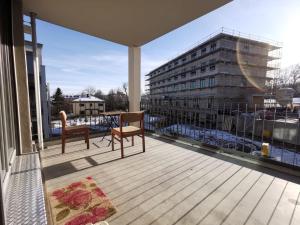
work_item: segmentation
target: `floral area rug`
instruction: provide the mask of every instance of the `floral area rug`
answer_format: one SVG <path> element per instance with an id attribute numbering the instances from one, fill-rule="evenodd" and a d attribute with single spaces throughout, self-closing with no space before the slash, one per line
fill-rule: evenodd
<path id="1" fill-rule="evenodd" d="M 114 214 L 116 211 L 115 207 L 113 206 L 111 202 L 102 191 L 96 184 L 92 177 L 88 177 L 83 180 L 78 182 L 75 182 L 63 188 L 60 188 L 48 193 L 48 197 L 49 203 L 51 209 L 51 213 L 53 225 L 81 225 L 92 224 L 104 220 Z"/>

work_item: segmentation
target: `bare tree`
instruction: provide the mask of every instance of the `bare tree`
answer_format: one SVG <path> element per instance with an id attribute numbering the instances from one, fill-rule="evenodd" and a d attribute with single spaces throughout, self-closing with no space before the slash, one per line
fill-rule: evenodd
<path id="1" fill-rule="evenodd" d="M 267 88 L 271 88 L 274 90 L 271 92 L 276 93 L 277 90 L 281 88 L 288 87 L 292 88 L 296 90 L 297 83 L 300 79 L 300 64 L 296 64 L 287 68 L 281 69 L 279 72 L 275 74 L 274 78 L 267 84 Z"/>
<path id="2" fill-rule="evenodd" d="M 122 88 L 124 93 L 128 98 L 128 83 L 126 82 L 125 82 L 122 84 Z"/>
<path id="3" fill-rule="evenodd" d="M 290 86 L 294 89 L 296 89 L 296 85 L 297 83 L 300 79 L 300 64 L 297 64 L 295 65 L 290 68 L 289 79 Z"/>
<path id="4" fill-rule="evenodd" d="M 88 95 L 86 94 L 91 95 L 95 95 L 96 91 L 96 89 L 94 87 L 90 86 L 89 86 L 83 90 L 81 94 L 82 95 Z"/>
<path id="5" fill-rule="evenodd" d="M 103 100 L 105 100 L 105 94 L 99 89 L 95 92 L 94 96 Z"/>
<path id="6" fill-rule="evenodd" d="M 129 110 L 129 105 L 128 90 L 128 84 L 129 83 L 125 82 L 122 84 L 122 88 L 125 95 L 125 110 Z"/>

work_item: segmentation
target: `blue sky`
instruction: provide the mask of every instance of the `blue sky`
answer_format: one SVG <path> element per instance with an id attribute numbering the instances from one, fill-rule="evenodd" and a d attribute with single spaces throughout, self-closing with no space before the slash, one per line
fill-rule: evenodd
<path id="1" fill-rule="evenodd" d="M 192 47 L 204 37 L 216 31 L 221 27 L 224 27 L 282 42 L 283 42 L 282 57 L 282 68 L 296 63 L 300 63 L 300 31 L 299 27 L 300 17 L 300 0 L 236 0 L 192 22 L 142 46 L 142 72 L 143 78 L 146 73 L 172 58 L 182 52 Z M 106 93 L 112 88 L 116 88 L 121 86 L 123 82 L 127 82 L 128 70 L 127 47 L 54 25 L 38 20 L 37 27 L 38 41 L 44 45 L 43 50 L 43 64 L 46 65 L 46 72 L 47 80 L 50 84 L 51 95 L 57 87 L 61 88 L 65 94 L 75 94 L 80 93 L 85 88 L 89 86 L 102 90 Z M 141 85 L 144 90 L 144 78 Z"/>

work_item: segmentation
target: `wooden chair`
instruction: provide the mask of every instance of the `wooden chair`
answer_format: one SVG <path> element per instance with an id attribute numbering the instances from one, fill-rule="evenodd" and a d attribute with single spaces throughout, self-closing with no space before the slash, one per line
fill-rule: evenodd
<path id="1" fill-rule="evenodd" d="M 66 124 L 67 120 L 67 116 L 65 112 L 64 111 L 60 111 L 60 116 L 62 124 L 62 154 L 65 153 L 65 149 L 66 139 L 72 136 L 77 136 L 83 134 L 85 138 L 85 142 L 87 145 L 87 149 L 89 149 L 89 128 L 85 125 L 67 126 Z"/>
<path id="2" fill-rule="evenodd" d="M 112 150 L 114 150 L 114 139 L 118 140 L 120 142 L 121 146 L 121 158 L 124 158 L 123 138 L 132 137 L 132 146 L 134 146 L 134 136 L 139 136 L 142 138 L 143 152 L 145 152 L 145 146 L 144 125 L 144 112 L 129 112 L 127 113 L 121 113 L 120 116 L 120 127 L 114 128 L 111 130 L 112 140 Z M 134 126 L 130 125 L 128 126 L 124 126 L 125 123 L 133 123 L 135 122 L 139 122 L 139 127 Z M 119 136 L 119 139 L 116 137 L 115 136 Z"/>

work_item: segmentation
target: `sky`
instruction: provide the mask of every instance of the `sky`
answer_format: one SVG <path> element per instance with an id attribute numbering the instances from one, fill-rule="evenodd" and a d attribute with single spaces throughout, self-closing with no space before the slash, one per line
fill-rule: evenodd
<path id="1" fill-rule="evenodd" d="M 141 47 L 142 57 L 141 74 L 142 72 L 142 92 L 145 87 L 144 75 L 164 63 L 194 46 L 206 36 L 217 31 L 222 27 L 269 39 L 283 43 L 282 54 L 281 67 L 286 67 L 300 62 L 300 0 L 235 0 L 222 7 L 148 43 Z M 106 93 L 111 89 L 121 87 L 123 83 L 128 81 L 128 47 L 94 37 L 38 20 L 37 23 L 37 36 L 38 42 L 43 44 L 43 63 L 46 67 L 47 82 L 49 82 L 51 95 L 57 87 L 61 88 L 64 94 L 79 94 L 86 88 L 91 86 Z"/>

